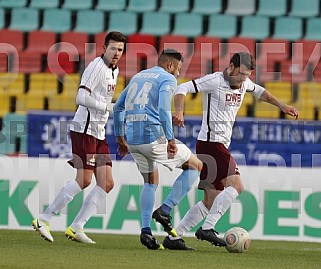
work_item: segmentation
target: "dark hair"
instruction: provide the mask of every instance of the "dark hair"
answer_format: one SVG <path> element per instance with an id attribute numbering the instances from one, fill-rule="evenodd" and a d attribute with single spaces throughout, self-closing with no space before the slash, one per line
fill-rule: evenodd
<path id="1" fill-rule="evenodd" d="M 113 40 L 117 42 L 121 42 L 125 43 L 126 41 L 126 36 L 120 32 L 115 31 L 111 31 L 113 32 L 110 32 L 106 35 L 104 43 L 107 47 L 109 44 L 110 40 Z"/>
<path id="2" fill-rule="evenodd" d="M 178 61 L 182 61 L 184 60 L 182 54 L 174 49 L 169 48 L 164 50 L 163 50 L 160 56 L 158 61 L 159 63 L 165 61 L 166 59 L 166 61 L 170 59 L 174 59 Z"/>
<path id="3" fill-rule="evenodd" d="M 246 52 L 238 52 L 233 55 L 230 61 L 230 63 L 233 63 L 235 67 L 240 67 L 241 64 L 246 66 L 249 70 L 254 70 L 256 67 L 256 61 L 253 55 L 250 54 Z"/>

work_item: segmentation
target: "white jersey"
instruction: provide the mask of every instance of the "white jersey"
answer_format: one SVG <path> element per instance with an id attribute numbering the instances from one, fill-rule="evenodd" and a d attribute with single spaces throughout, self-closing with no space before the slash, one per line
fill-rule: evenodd
<path id="1" fill-rule="evenodd" d="M 84 89 L 99 103 L 104 103 L 106 105 L 111 104 L 115 89 L 119 71 L 118 67 L 114 68 L 107 66 L 102 57 L 96 57 L 85 69 L 80 82 L 80 88 Z M 105 140 L 105 127 L 110 113 L 105 108 L 105 110 L 90 108 L 79 105 L 73 119 L 73 123 L 70 129 L 76 132 L 85 133 L 94 137 L 100 140 Z"/>
<path id="2" fill-rule="evenodd" d="M 232 133 L 232 128 L 234 124 L 236 116 L 244 98 L 245 93 L 247 92 L 253 95 L 257 98 L 259 98 L 265 89 L 261 86 L 254 83 L 248 78 L 244 81 L 239 89 L 232 89 L 228 81 L 224 77 L 223 72 L 215 72 L 215 73 L 207 75 L 198 79 L 193 80 L 179 85 L 175 94 L 182 94 L 203 92 L 203 116 L 201 129 L 197 139 L 203 141 L 218 142 L 224 144 L 227 149 L 230 145 Z"/>

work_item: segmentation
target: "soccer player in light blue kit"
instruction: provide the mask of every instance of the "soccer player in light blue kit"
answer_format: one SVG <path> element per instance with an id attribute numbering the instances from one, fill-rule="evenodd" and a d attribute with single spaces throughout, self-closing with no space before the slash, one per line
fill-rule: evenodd
<path id="1" fill-rule="evenodd" d="M 163 51 L 159 57 L 157 66 L 140 72 L 133 77 L 127 87 L 123 90 L 114 107 L 114 129 L 118 145 L 118 151 L 121 156 L 125 156 L 129 151 L 134 159 L 140 172 L 144 179 L 144 186 L 142 190 L 140 202 L 141 208 L 142 228 L 140 238 L 141 243 L 149 249 L 165 249 L 166 241 L 161 244 L 152 234 L 150 223 L 153 218 L 162 225 L 167 233 L 175 237 L 177 234 L 171 223 L 170 212 L 188 192 L 199 176 L 203 163 L 193 154 L 187 146 L 174 138 L 172 125 L 171 100 L 177 85 L 177 78 L 182 65 L 182 54 L 172 49 L 168 49 Z M 184 169 L 173 185 L 172 190 L 161 206 L 153 212 L 155 200 L 155 193 L 159 182 L 158 163 L 163 165 L 172 171 L 176 168 Z M 177 238 L 176 242 L 177 248 L 188 249 L 183 239 Z"/>

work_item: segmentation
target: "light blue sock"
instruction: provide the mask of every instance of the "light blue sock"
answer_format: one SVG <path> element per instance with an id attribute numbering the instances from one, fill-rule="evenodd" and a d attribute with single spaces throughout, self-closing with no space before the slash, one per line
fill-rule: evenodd
<path id="1" fill-rule="evenodd" d="M 150 223 L 152 218 L 152 212 L 154 207 L 155 197 L 155 192 L 157 188 L 157 185 L 153 184 L 145 183 L 141 192 L 140 200 L 141 212 L 142 228 L 150 227 Z"/>
<path id="2" fill-rule="evenodd" d="M 199 176 L 200 172 L 198 170 L 186 169 L 188 170 L 184 170 L 174 183 L 174 184 L 170 193 L 167 197 L 163 204 L 162 209 L 163 210 L 165 214 L 170 214 L 170 212 L 181 200 L 188 192 Z"/>

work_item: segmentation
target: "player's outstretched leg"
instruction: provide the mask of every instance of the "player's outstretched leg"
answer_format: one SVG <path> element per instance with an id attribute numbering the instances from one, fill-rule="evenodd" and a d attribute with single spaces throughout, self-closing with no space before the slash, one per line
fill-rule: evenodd
<path id="1" fill-rule="evenodd" d="M 226 246 L 226 242 L 222 239 L 217 236 L 218 232 L 213 229 L 207 230 L 203 230 L 201 226 L 196 232 L 195 235 L 198 238 L 196 239 L 204 240 L 208 241 L 214 245 L 217 246 L 221 247 Z"/>
<path id="2" fill-rule="evenodd" d="M 65 234 L 68 239 L 81 243 L 93 244 L 97 243 L 91 239 L 85 234 L 83 230 L 78 230 L 74 229 L 70 226 L 66 229 Z"/>
<path id="3" fill-rule="evenodd" d="M 195 250 L 194 248 L 186 246 L 185 241 L 180 237 L 174 237 L 170 238 L 169 236 L 166 236 L 163 242 L 163 246 L 168 249 L 175 250 Z"/>
<path id="4" fill-rule="evenodd" d="M 152 215 L 153 220 L 154 219 L 162 225 L 164 229 L 168 234 L 174 236 L 172 237 L 176 237 L 178 236 L 176 231 L 173 227 L 171 223 L 171 217 L 170 215 L 166 215 L 163 211 L 161 207 L 160 207 L 154 211 Z"/>
<path id="5" fill-rule="evenodd" d="M 50 230 L 49 223 L 41 220 L 38 218 L 37 218 L 32 221 L 32 225 L 37 232 L 44 238 L 44 240 L 51 242 L 55 241 L 54 240 L 50 232 Z"/>
<path id="6" fill-rule="evenodd" d="M 164 248 L 162 244 L 160 244 L 158 240 L 152 235 L 148 233 L 141 233 L 140 235 L 140 239 L 141 243 L 149 249 L 154 250 L 164 250 Z"/>

